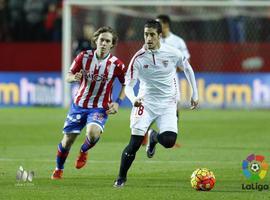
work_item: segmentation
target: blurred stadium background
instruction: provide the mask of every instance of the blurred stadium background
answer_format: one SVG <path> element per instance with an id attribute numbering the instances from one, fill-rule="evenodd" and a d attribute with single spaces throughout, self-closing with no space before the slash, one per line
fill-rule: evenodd
<path id="1" fill-rule="evenodd" d="M 15 106 L 55 106 L 68 105 L 70 101 L 70 89 L 62 80 L 62 76 L 66 73 L 74 56 L 82 49 L 91 48 L 89 41 L 95 29 L 104 25 L 109 25 L 116 29 L 120 38 L 119 43 L 113 52 L 128 65 L 130 58 L 143 43 L 142 27 L 146 19 L 154 18 L 159 14 L 169 14 L 172 19 L 172 30 L 186 41 L 191 55 L 191 63 L 197 76 L 201 107 L 227 108 L 232 107 L 248 108 L 261 107 L 270 107 L 270 80 L 269 76 L 270 68 L 269 54 L 270 44 L 270 1 L 130 1 L 105 1 L 69 0 L 65 1 L 53 0 L 0 0 L 1 17 L 0 38 L 0 107 Z M 180 75 L 183 105 L 187 102 L 189 95 L 186 79 Z M 129 105 L 126 99 L 124 106 Z"/>
<path id="2" fill-rule="evenodd" d="M 213 1 L 169 1 L 118 0 L 114 1 L 72 0 L 0 0 L 0 199 L 168 199 L 269 199 L 269 190 L 265 192 L 251 192 L 242 185 L 251 183 L 242 173 L 242 162 L 249 154 L 263 155 L 269 164 L 269 127 L 270 90 L 270 1 L 235 0 Z M 180 132 L 178 140 L 182 147 L 168 150 L 158 147 L 156 156 L 150 161 L 146 158 L 144 148 L 140 149 L 130 173 L 126 188 L 121 191 L 112 190 L 112 184 L 117 174 L 122 150 L 128 142 L 130 134 L 129 125 L 130 104 L 127 99 L 118 114 L 110 117 L 100 143 L 91 151 L 91 156 L 87 167 L 79 171 L 74 168 L 73 163 L 84 137 L 84 133 L 78 138 L 66 163 L 64 179 L 60 182 L 51 182 L 50 176 L 55 164 L 56 147 L 62 136 L 61 131 L 67 112 L 67 106 L 76 87 L 71 87 L 63 82 L 63 76 L 69 68 L 70 62 L 80 50 L 91 47 L 89 41 L 95 29 L 108 24 L 117 30 L 120 40 L 113 52 L 127 64 L 132 55 L 143 43 L 143 25 L 146 19 L 154 18 L 159 14 L 169 14 L 172 20 L 172 31 L 182 37 L 186 42 L 191 55 L 191 62 L 197 78 L 200 102 L 200 109 L 194 112 L 187 109 L 182 110 L 179 124 Z M 196 193 L 190 186 L 190 174 L 198 167 L 204 167 L 212 169 L 216 175 L 217 183 L 213 191 L 208 193 Z M 35 172 L 34 183 L 17 183 L 15 177 L 20 165 Z M 188 107 L 189 89 L 184 76 L 179 74 L 183 107 Z M 269 175 L 258 184 L 267 184 L 269 189 Z M 114 96 L 118 91 L 120 86 L 116 83 Z"/>

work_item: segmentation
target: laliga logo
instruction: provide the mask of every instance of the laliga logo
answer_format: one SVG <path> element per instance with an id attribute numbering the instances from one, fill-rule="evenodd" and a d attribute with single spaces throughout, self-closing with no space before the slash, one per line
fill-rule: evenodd
<path id="1" fill-rule="evenodd" d="M 18 172 L 17 170 L 16 179 L 19 182 L 23 181 L 21 182 L 31 182 L 33 181 L 34 173 L 33 171 L 28 171 L 24 170 L 22 166 L 20 166 Z"/>
<path id="2" fill-rule="evenodd" d="M 268 165 L 264 160 L 264 156 L 251 154 L 245 159 L 247 160 L 243 160 L 242 164 L 243 172 L 246 177 L 252 181 L 258 181 L 262 179 L 266 176 L 268 167 Z"/>
<path id="3" fill-rule="evenodd" d="M 251 154 L 245 159 L 247 160 L 243 160 L 242 165 L 243 173 L 246 178 L 254 182 L 260 181 L 260 180 L 264 179 L 267 173 L 268 167 L 268 165 L 264 159 L 264 156 L 260 155 Z M 251 190 L 258 190 L 260 191 L 269 189 L 269 185 L 266 184 L 264 185 L 256 183 L 257 184 L 246 184 L 248 185 L 242 184 L 242 189 Z"/>

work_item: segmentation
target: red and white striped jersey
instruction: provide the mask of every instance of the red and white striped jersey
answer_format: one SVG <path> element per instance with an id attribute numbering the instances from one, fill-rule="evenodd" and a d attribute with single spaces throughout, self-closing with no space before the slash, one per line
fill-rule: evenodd
<path id="1" fill-rule="evenodd" d="M 80 86 L 74 99 L 74 103 L 79 106 L 85 108 L 108 108 L 108 103 L 112 102 L 111 94 L 112 94 L 113 83 L 116 76 L 123 85 L 125 81 L 125 74 L 127 69 L 121 60 L 111 54 L 102 60 L 98 60 L 96 54 L 95 50 L 89 50 L 87 51 L 82 51 L 74 60 L 70 68 L 70 72 L 74 74 L 79 71 L 83 69 L 83 76 L 80 82 Z"/>

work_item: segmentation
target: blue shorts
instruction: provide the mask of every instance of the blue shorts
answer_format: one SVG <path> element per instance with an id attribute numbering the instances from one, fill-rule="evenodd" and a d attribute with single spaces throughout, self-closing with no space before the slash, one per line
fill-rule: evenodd
<path id="1" fill-rule="evenodd" d="M 84 128 L 86 124 L 94 124 L 100 127 L 102 132 L 103 132 L 104 127 L 107 120 L 108 116 L 105 109 L 101 108 L 83 108 L 78 106 L 73 103 L 72 104 L 63 127 L 63 133 L 75 133 L 80 134 L 81 130 Z"/>

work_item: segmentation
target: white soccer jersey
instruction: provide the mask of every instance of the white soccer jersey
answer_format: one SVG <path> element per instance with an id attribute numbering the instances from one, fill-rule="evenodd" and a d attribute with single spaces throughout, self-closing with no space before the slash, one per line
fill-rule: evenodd
<path id="1" fill-rule="evenodd" d="M 171 32 L 169 32 L 169 35 L 165 38 L 161 38 L 160 41 L 161 43 L 169 45 L 180 50 L 187 59 L 191 58 L 190 57 L 190 53 L 189 52 L 186 44 L 182 38 L 176 35 Z"/>
<path id="2" fill-rule="evenodd" d="M 157 111 L 161 112 L 163 111 L 156 108 L 165 108 L 169 105 L 176 105 L 176 96 L 177 92 L 175 76 L 176 66 L 184 66 L 183 62 L 185 58 L 180 51 L 172 47 L 165 44 L 161 44 L 161 47 L 157 50 L 153 51 L 149 50 L 146 51 L 144 47 L 137 52 L 132 59 L 129 65 L 128 71 L 126 75 L 126 85 L 128 85 L 132 82 L 139 80 L 140 84 L 139 92 L 137 96 L 143 98 L 143 104 L 147 105 L 152 111 Z"/>
<path id="3" fill-rule="evenodd" d="M 116 57 L 110 54 L 103 60 L 98 60 L 96 56 L 96 52 L 92 50 L 81 52 L 74 60 L 70 68 L 70 72 L 74 74 L 79 71 L 83 69 L 83 78 L 81 79 L 80 86 L 74 99 L 74 103 L 79 106 L 85 108 L 108 108 L 108 103 L 112 102 L 112 98 L 111 98 L 114 79 L 118 78 L 121 83 L 124 84 L 124 78 L 126 69 L 122 61 Z"/>
<path id="4" fill-rule="evenodd" d="M 190 57 L 190 54 L 187 48 L 186 44 L 182 38 L 176 35 L 171 32 L 169 32 L 169 35 L 165 38 L 161 38 L 160 41 L 161 43 L 169 45 L 180 50 L 187 59 L 191 58 Z M 179 84 L 180 86 L 179 81 L 178 75 L 176 72 L 175 76 L 176 80 L 176 84 L 177 88 L 178 88 L 176 97 L 177 101 L 180 101 L 181 97 L 180 89 Z"/>

